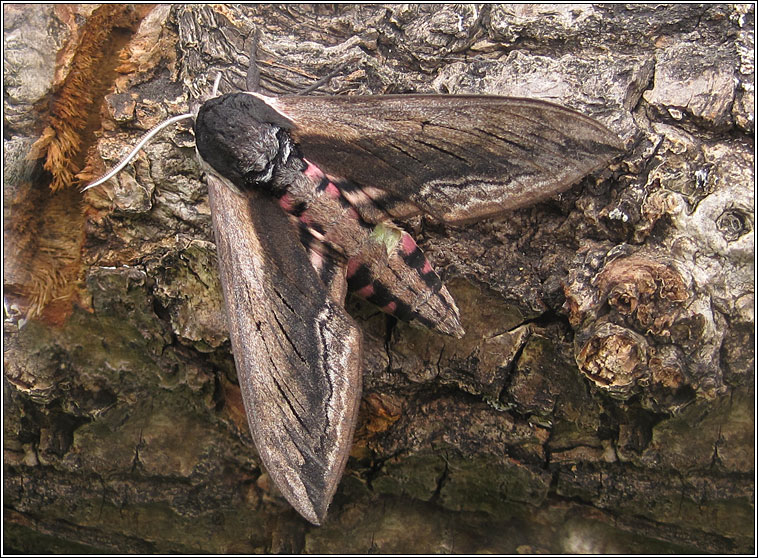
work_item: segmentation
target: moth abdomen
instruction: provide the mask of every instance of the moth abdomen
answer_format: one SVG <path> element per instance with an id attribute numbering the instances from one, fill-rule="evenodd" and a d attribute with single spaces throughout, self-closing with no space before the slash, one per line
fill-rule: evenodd
<path id="1" fill-rule="evenodd" d="M 353 206 L 362 219 L 370 223 L 380 223 L 389 219 L 405 219 L 420 214 L 420 208 L 407 200 L 377 188 L 366 186 L 360 186 L 348 180 L 333 177 L 329 177 L 340 191 L 348 203 Z"/>
<path id="2" fill-rule="evenodd" d="M 348 261 L 347 276 L 349 289 L 359 296 L 378 306 L 385 312 L 393 315 L 404 321 L 456 337 L 462 337 L 464 333 L 460 323 L 459 311 L 454 300 L 421 250 L 409 234 L 390 225 L 376 225 L 373 236 L 382 238 L 367 247 L 356 257 Z M 378 235 L 376 229 L 381 231 Z"/>
<path id="3" fill-rule="evenodd" d="M 291 172 L 302 167 L 294 162 L 278 169 L 273 179 L 280 183 L 276 188 L 287 191 L 279 199 L 279 204 L 301 228 L 301 240 L 311 254 L 311 260 L 319 276 L 328 281 L 335 277 L 333 270 L 341 265 L 335 258 L 347 262 L 347 287 L 382 310 L 403 320 L 458 337 L 463 335 L 458 310 L 451 296 L 422 252 L 410 235 L 390 223 L 388 215 L 371 200 L 370 189 L 361 189 L 359 196 L 361 209 L 356 209 L 347 194 L 315 165 L 304 160 L 305 169 L 301 172 Z M 378 220 L 378 224 L 369 223 L 360 215 L 370 213 Z"/>
<path id="4" fill-rule="evenodd" d="M 412 237 L 406 232 L 404 232 L 401 240 L 402 252 L 402 257 L 408 266 L 416 270 L 421 278 L 431 289 L 441 289 L 442 283 L 438 275 Z"/>

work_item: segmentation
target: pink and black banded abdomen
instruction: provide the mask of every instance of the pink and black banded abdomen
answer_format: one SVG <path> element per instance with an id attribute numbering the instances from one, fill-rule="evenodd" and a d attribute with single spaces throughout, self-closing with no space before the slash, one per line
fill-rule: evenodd
<path id="1" fill-rule="evenodd" d="M 412 237 L 392 224 L 380 201 L 405 212 L 402 203 L 387 198 L 375 202 L 376 192 L 364 193 L 358 185 L 346 184 L 327 176 L 311 163 L 302 160 L 301 172 L 290 175 L 286 194 L 280 197 L 279 204 L 299 226 L 302 242 L 309 251 L 314 268 L 327 286 L 342 279 L 344 270 L 349 289 L 359 296 L 373 303 L 385 312 L 405 321 L 459 337 L 464 333 L 460 323 L 458 310 L 452 297 Z M 371 215 L 377 224 L 368 223 L 361 215 Z M 357 200 L 361 207 L 355 207 L 350 200 Z"/>
<path id="2" fill-rule="evenodd" d="M 347 272 L 348 288 L 356 294 L 374 304 L 384 311 L 412 324 L 416 323 L 452 336 L 461 337 L 464 333 L 460 324 L 458 310 L 453 299 L 424 255 L 408 232 L 400 231 L 401 240 L 385 260 L 370 259 L 370 253 L 363 253 L 349 260 Z"/>

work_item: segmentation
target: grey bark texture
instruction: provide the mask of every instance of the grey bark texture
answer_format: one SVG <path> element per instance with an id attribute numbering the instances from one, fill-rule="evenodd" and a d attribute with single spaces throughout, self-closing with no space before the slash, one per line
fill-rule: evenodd
<path id="1" fill-rule="evenodd" d="M 187 127 L 164 133 L 113 181 L 86 194 L 49 194 L 49 176 L 25 157 L 48 123 L 67 75 L 77 70 L 77 42 L 98 6 L 4 6 L 5 118 L 4 538 L 5 551 L 48 552 L 576 553 L 754 552 L 754 10 L 753 5 L 617 5 L 167 6 L 140 9 L 113 26 L 123 42 L 98 65 L 104 92 L 87 106 L 98 137 L 82 142 L 98 172 L 113 165 L 144 131 L 209 94 L 217 72 L 223 72 L 222 90 L 243 89 L 253 31 L 260 30 L 259 63 L 265 93 L 295 93 L 340 68 L 315 94 L 458 93 L 522 96 L 550 100 L 595 117 L 622 137 L 628 152 L 615 163 L 552 200 L 499 219 L 453 228 L 423 218 L 407 223 L 423 250 L 443 275 L 461 311 L 466 337 L 456 340 L 393 322 L 366 303 L 349 297 L 348 308 L 364 331 L 364 394 L 352 455 L 324 526 L 310 526 L 287 505 L 262 469 L 247 429 L 225 325 L 206 191 Z M 53 244 L 50 230 L 74 240 Z M 32 312 L 34 300 L 46 300 L 45 308 Z"/>

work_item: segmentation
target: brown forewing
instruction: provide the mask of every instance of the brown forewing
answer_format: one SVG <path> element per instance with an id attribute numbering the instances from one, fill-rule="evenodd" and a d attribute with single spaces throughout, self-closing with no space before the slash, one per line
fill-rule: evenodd
<path id="1" fill-rule="evenodd" d="M 220 178 L 208 174 L 208 186 L 229 330 L 240 384 L 251 431 L 259 453 L 269 473 L 288 501 L 309 521 L 318 525 L 324 518 L 345 466 L 351 444 L 361 390 L 361 338 L 359 329 L 318 278 L 288 218 L 271 198 L 253 192 L 242 196 Z"/>
<path id="2" fill-rule="evenodd" d="M 622 143 L 615 134 L 593 119 L 566 108 L 539 100 L 489 96 L 401 95 L 397 96 L 286 96 L 270 100 L 271 105 L 294 124 L 290 133 L 299 144 L 305 157 L 329 174 L 351 180 L 360 185 L 377 187 L 397 197 L 409 200 L 426 212 L 446 222 L 463 222 L 495 216 L 509 210 L 531 204 L 566 189 L 586 175 L 604 166 L 622 151 Z"/>

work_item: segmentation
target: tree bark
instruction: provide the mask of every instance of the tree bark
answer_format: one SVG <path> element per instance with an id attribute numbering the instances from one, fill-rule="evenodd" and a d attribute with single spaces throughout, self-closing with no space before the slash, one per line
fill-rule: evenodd
<path id="1" fill-rule="evenodd" d="M 5 6 L 5 228 L 4 429 L 5 551 L 52 552 L 574 553 L 754 552 L 754 143 L 754 18 L 751 5 L 253 6 Z M 297 515 L 271 484 L 249 436 L 228 341 L 205 188 L 187 127 L 165 132 L 114 180 L 81 196 L 70 176 L 90 177 L 113 165 L 144 131 L 209 96 L 217 72 L 222 72 L 221 91 L 242 90 L 255 29 L 260 31 L 258 55 L 264 93 L 293 94 L 340 68 L 315 94 L 463 93 L 536 97 L 568 106 L 604 123 L 621 137 L 628 150 L 620 159 L 558 197 L 498 219 L 455 228 L 419 218 L 407 224 L 457 301 L 467 335 L 459 341 L 397 323 L 354 297 L 347 306 L 364 331 L 364 394 L 351 459 L 324 526 L 315 528 Z"/>

